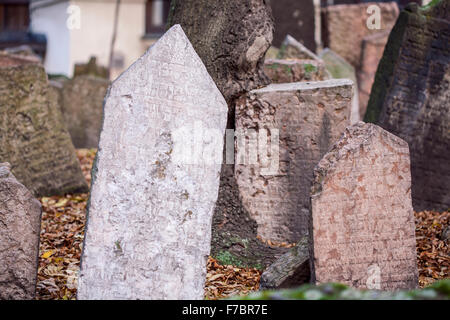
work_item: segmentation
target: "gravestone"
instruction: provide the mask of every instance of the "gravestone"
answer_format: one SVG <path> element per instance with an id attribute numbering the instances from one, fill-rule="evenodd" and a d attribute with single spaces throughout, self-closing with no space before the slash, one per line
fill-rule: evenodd
<path id="1" fill-rule="evenodd" d="M 377 3 L 373 3 L 350 4 L 336 5 L 328 6 L 322 9 L 324 46 L 329 48 L 345 59 L 358 71 L 360 66 L 362 43 L 364 37 L 385 31 L 390 31 L 395 23 L 399 13 L 398 5 L 394 2 Z M 380 15 L 379 26 L 375 24 L 376 13 L 367 13 L 368 7 L 376 5 L 379 10 Z"/>
<path id="2" fill-rule="evenodd" d="M 88 191 L 88 187 L 83 175 L 68 133 L 64 126 L 61 113 L 57 104 L 57 98 L 49 87 L 46 73 L 42 65 L 28 61 L 17 59 L 4 58 L 0 55 L 0 161 L 10 163 L 12 174 L 36 196 L 45 196 L 68 193 L 80 193 Z"/>
<path id="3" fill-rule="evenodd" d="M 397 23 L 391 33 L 378 68 L 365 117 L 365 122 L 373 122 L 408 142 L 411 155 L 412 192 L 413 205 L 416 211 L 429 210 L 447 210 L 450 206 L 450 156 L 449 152 L 450 140 L 450 110 L 449 106 L 450 96 L 450 10 L 448 1 L 437 1 L 421 8 L 414 4 L 409 5 L 400 15 Z"/>
<path id="4" fill-rule="evenodd" d="M 264 70 L 266 74 L 272 81 L 272 83 L 284 83 L 304 81 L 319 81 L 329 79 L 329 75 L 323 62 L 315 60 L 291 60 L 269 59 L 265 60 Z"/>
<path id="5" fill-rule="evenodd" d="M 88 76 L 79 76 L 65 82 L 62 91 L 62 96 L 61 107 L 65 123 L 71 137 L 73 143 L 76 148 L 97 148 L 102 123 L 103 109 L 103 101 L 109 84 L 108 80 L 102 78 L 86 75 Z"/>
<path id="6" fill-rule="evenodd" d="M 97 65 L 97 58 L 93 55 L 89 60 L 89 62 L 84 64 L 85 63 L 79 63 L 75 64 L 74 69 L 74 73 L 73 77 L 75 78 L 79 76 L 86 75 L 90 75 L 96 77 L 107 79 L 109 79 L 109 72 L 108 68 L 101 66 Z"/>
<path id="7" fill-rule="evenodd" d="M 258 235 L 264 240 L 293 243 L 308 233 L 309 195 L 313 169 L 328 149 L 341 135 L 349 121 L 353 88 L 352 81 L 345 79 L 334 79 L 325 81 L 273 84 L 264 88 L 251 91 L 248 95 L 239 100 L 236 106 L 236 131 L 238 135 L 235 162 L 235 174 L 243 204 L 252 218 L 256 220 L 258 227 Z M 257 132 L 254 128 L 260 128 Z"/>
<path id="8" fill-rule="evenodd" d="M 306 236 L 299 241 L 295 247 L 293 247 L 287 252 L 280 257 L 261 274 L 260 283 L 260 290 L 297 287 L 310 281 L 309 250 L 308 237 Z"/>
<path id="9" fill-rule="evenodd" d="M 227 111 L 226 103 L 180 26 L 176 25 L 169 30 L 140 58 L 112 84 L 105 99 L 104 120 L 94 172 L 80 274 L 78 292 L 78 299 L 202 299 L 204 295 L 204 284 L 206 276 L 206 262 L 210 252 L 211 224 L 214 205 L 217 198 Z"/>
<path id="10" fill-rule="evenodd" d="M 257 0 L 185 0 L 172 2 L 167 25 L 180 24 L 211 75 L 228 104 L 229 110 L 227 128 L 234 129 L 235 100 L 243 94 L 253 89 L 269 84 L 270 80 L 264 73 L 264 59 L 273 37 L 273 20 L 268 2 Z M 214 211 L 211 250 L 212 255 L 224 264 L 235 260 L 240 265 L 260 268 L 269 264 L 280 254 L 284 252 L 285 248 L 275 248 L 267 245 L 256 238 L 256 222 L 252 220 L 242 205 L 234 176 L 234 164 L 228 164 L 224 162 L 221 171 L 219 193 Z"/>
<path id="11" fill-rule="evenodd" d="M 41 209 L 40 203 L 34 198 L 28 189 L 15 179 L 10 170 L 10 165 L 7 163 L 0 163 L 0 299 L 13 300 L 29 300 L 34 299 L 36 286 L 38 262 Z"/>
<path id="12" fill-rule="evenodd" d="M 355 70 L 353 66 L 349 64 L 346 60 L 328 48 L 324 48 L 318 56 L 323 60 L 327 70 L 330 74 L 332 78 L 339 79 L 349 79 L 353 81 L 355 87 L 354 94 L 352 101 L 352 110 L 350 119 L 352 124 L 355 123 L 361 119 L 359 111 L 359 101 L 357 79 Z"/>
<path id="13" fill-rule="evenodd" d="M 311 51 L 301 43 L 291 36 L 287 35 L 280 48 L 278 54 L 277 59 L 302 59 L 315 60 L 319 61 L 321 60 L 315 53 Z"/>
<path id="14" fill-rule="evenodd" d="M 305 0 L 301 1 L 295 0 L 278 0 L 270 2 L 274 19 L 275 25 L 273 45 L 279 47 L 284 39 L 286 34 L 291 33 L 293 37 L 297 39 L 313 51 L 317 51 L 320 47 L 321 43 L 321 24 L 320 1 L 316 0 Z"/>
<path id="15" fill-rule="evenodd" d="M 416 288 L 418 281 L 414 217 L 411 199 L 411 182 L 408 143 L 375 125 L 359 122 L 345 130 L 344 135 L 323 158 L 314 170 L 314 179 L 311 191 L 311 227 L 310 236 L 313 244 L 310 256 L 313 257 L 311 267 L 313 280 L 318 284 L 328 282 L 339 282 L 358 288 L 393 290 L 404 288 Z"/>
<path id="16" fill-rule="evenodd" d="M 380 61 L 383 55 L 384 49 L 388 39 L 389 32 L 381 32 L 363 38 L 362 46 L 360 70 L 357 73 L 359 93 L 359 102 L 360 106 L 359 113 L 363 120 L 367 107 L 371 90 L 375 77 L 379 61 Z"/>

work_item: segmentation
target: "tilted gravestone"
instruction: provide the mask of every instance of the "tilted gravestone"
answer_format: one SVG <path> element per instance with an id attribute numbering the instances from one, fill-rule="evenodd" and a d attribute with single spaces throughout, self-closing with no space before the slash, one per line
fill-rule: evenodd
<path id="1" fill-rule="evenodd" d="M 287 35 L 280 48 L 277 57 L 279 59 L 310 59 L 319 61 L 321 60 L 315 53 L 311 51 L 301 43 L 291 36 Z"/>
<path id="2" fill-rule="evenodd" d="M 429 6 L 420 8 L 416 4 L 412 4 L 402 11 L 396 24 L 390 35 L 376 74 L 365 117 L 365 122 L 374 122 L 408 142 L 411 156 L 412 192 L 413 206 L 416 211 L 427 210 L 447 210 L 450 206 L 450 155 L 449 151 L 450 141 L 450 48 L 450 6 L 448 1 L 432 1 Z"/>
<path id="3" fill-rule="evenodd" d="M 102 78 L 86 75 L 78 76 L 68 81 L 64 82 L 63 88 L 61 94 L 61 108 L 66 126 L 70 134 L 73 143 L 76 148 L 97 148 L 101 128 L 103 112 L 103 101 L 109 84 L 108 80 Z"/>
<path id="4" fill-rule="evenodd" d="M 408 143 L 375 125 L 359 122 L 347 129 L 342 137 L 322 159 L 314 170 L 314 179 L 311 191 L 311 227 L 310 236 L 312 240 L 311 261 L 312 277 L 318 284 L 328 282 L 338 282 L 361 288 L 388 290 L 416 287 L 418 282 L 414 217 L 411 199 L 411 182 Z"/>
<path id="5" fill-rule="evenodd" d="M 359 101 L 357 79 L 356 73 L 354 67 L 351 65 L 343 58 L 328 48 L 324 48 L 318 56 L 323 60 L 327 70 L 330 74 L 332 78 L 339 79 L 348 79 L 352 80 L 355 86 L 355 90 L 352 102 L 352 110 L 350 119 L 352 124 L 355 123 L 361 119 L 359 111 Z"/>
<path id="6" fill-rule="evenodd" d="M 17 181 L 10 171 L 10 165 L 7 163 L 0 163 L 0 299 L 12 300 L 27 299 L 27 300 L 34 299 L 36 286 L 38 262 L 41 209 L 40 203 L 35 199 L 27 188 Z"/>
<path id="7" fill-rule="evenodd" d="M 293 243 L 300 240 L 308 231 L 309 197 L 313 169 L 332 144 L 338 139 L 349 124 L 353 86 L 352 81 L 345 79 L 335 79 L 326 81 L 273 84 L 265 88 L 254 90 L 239 100 L 236 106 L 236 132 L 238 136 L 235 165 L 235 174 L 243 204 L 258 225 L 258 235 L 265 240 Z"/>
<path id="8" fill-rule="evenodd" d="M 104 121 L 94 172 L 80 274 L 78 292 L 78 299 L 202 299 L 204 295 L 204 284 L 206 276 L 206 262 L 210 251 L 211 223 L 214 205 L 217 198 L 227 112 L 226 103 L 180 26 L 176 24 L 162 36 L 152 47 L 112 84 L 105 99 Z"/>
<path id="9" fill-rule="evenodd" d="M 287 252 L 280 257 L 266 269 L 264 271 L 261 275 L 260 282 L 260 290 L 274 289 L 279 288 L 287 288 L 296 287 L 302 284 L 310 282 L 309 240 L 308 236 L 304 236 L 298 243 Z"/>
<path id="10" fill-rule="evenodd" d="M 265 59 L 264 70 L 266 74 L 272 81 L 272 83 L 284 83 L 304 81 L 320 81 L 329 79 L 329 75 L 323 62 L 315 60 L 291 60 L 269 59 Z"/>
<path id="11" fill-rule="evenodd" d="M 62 116 L 57 104 L 57 97 L 50 89 L 44 68 L 39 64 L 23 60 L 0 56 L 0 161 L 11 163 L 11 170 L 15 177 L 23 184 L 36 196 L 70 193 L 88 192 L 88 187 L 84 178 L 69 135 L 63 123 Z"/>

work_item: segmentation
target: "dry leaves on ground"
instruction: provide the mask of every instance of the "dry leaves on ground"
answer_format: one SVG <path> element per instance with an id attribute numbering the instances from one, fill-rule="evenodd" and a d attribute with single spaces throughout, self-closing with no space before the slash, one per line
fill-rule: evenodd
<path id="1" fill-rule="evenodd" d="M 88 199 L 88 194 L 78 194 L 59 197 L 44 197 L 40 199 L 43 209 L 41 231 L 37 293 L 37 299 L 76 299 L 77 277 L 84 233 L 86 203 Z M 421 287 L 425 286 L 437 280 L 449 277 L 450 258 L 449 244 L 440 239 L 441 231 L 449 224 L 450 212 L 437 212 L 425 211 L 416 213 L 416 227 L 418 262 L 420 276 L 419 283 Z M 246 294 L 259 288 L 260 271 L 254 269 L 220 265 L 214 258 L 209 258 L 207 266 L 207 275 L 205 293 L 205 299 L 217 299 L 239 294 Z M 79 149 L 77 153 L 84 174 L 89 184 L 91 179 L 90 172 L 95 155 L 95 150 Z M 269 245 L 291 247 L 293 244 L 268 242 Z"/>
<path id="2" fill-rule="evenodd" d="M 450 278 L 450 241 L 441 239 L 441 234 L 445 227 L 449 225 L 450 221 L 450 211 L 442 212 L 424 211 L 415 213 L 417 250 L 418 265 L 419 271 L 419 283 L 420 287 L 426 286 L 440 279 Z"/>

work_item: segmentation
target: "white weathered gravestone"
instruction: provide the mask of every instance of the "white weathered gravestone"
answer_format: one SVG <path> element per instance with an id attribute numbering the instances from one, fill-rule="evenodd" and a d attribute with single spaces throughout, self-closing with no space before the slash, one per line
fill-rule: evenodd
<path id="1" fill-rule="evenodd" d="M 139 59 L 112 84 L 105 99 L 104 120 L 94 172 L 78 289 L 78 299 L 202 299 L 204 295 L 204 284 L 206 273 L 206 263 L 210 248 L 211 224 L 214 204 L 218 195 L 220 164 L 222 160 L 223 140 L 227 115 L 226 103 L 180 26 L 175 25 Z"/>

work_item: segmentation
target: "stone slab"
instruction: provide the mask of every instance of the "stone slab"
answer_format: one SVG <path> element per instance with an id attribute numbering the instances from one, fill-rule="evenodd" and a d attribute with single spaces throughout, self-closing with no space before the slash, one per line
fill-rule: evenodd
<path id="1" fill-rule="evenodd" d="M 35 199 L 27 188 L 17 181 L 10 171 L 10 167 L 9 163 L 0 163 L 0 300 L 31 300 L 35 298 L 35 293 L 37 277 L 39 246 L 40 227 L 41 215 L 41 206 L 38 200 Z"/>
<path id="2" fill-rule="evenodd" d="M 413 203 L 415 211 L 432 210 L 447 210 L 450 206 L 450 155 L 449 151 L 450 141 L 450 36 L 450 9 L 448 1 L 431 2 L 429 6 L 419 7 L 412 3 L 403 11 L 390 35 L 376 74 L 364 121 L 377 124 L 408 142 L 411 155 L 412 192 Z"/>
<path id="3" fill-rule="evenodd" d="M 214 205 L 218 195 L 219 181 L 223 147 L 223 139 L 227 118 L 227 104 L 179 24 L 170 29 L 140 58 L 112 84 L 105 99 L 104 120 L 96 163 L 94 164 L 92 186 L 78 288 L 78 299 L 203 299 L 207 259 L 210 252 L 211 226 Z"/>
<path id="4" fill-rule="evenodd" d="M 264 88 L 251 91 L 247 96 L 239 100 L 236 106 L 236 132 L 241 132 L 241 137 L 236 144 L 235 174 L 243 205 L 258 225 L 258 235 L 264 240 L 293 243 L 308 233 L 309 197 L 310 185 L 314 168 L 321 158 L 341 135 L 346 127 L 350 124 L 349 120 L 353 90 L 353 82 L 345 79 L 334 79 L 325 81 L 273 84 Z M 271 138 L 267 140 L 263 134 Z M 264 141 L 268 142 L 264 147 Z"/>
<path id="5" fill-rule="evenodd" d="M 310 234 L 312 246 L 311 255 L 311 267 L 313 279 L 317 284 L 329 282 L 339 282 L 358 288 L 393 290 L 404 288 L 415 288 L 418 283 L 414 216 L 411 199 L 411 185 L 410 164 L 408 143 L 375 125 L 359 122 L 345 130 L 344 135 L 323 158 L 314 170 L 314 179 L 311 191 L 311 229 Z"/>
<path id="6" fill-rule="evenodd" d="M 1 61 L 5 61 L 0 56 L 0 161 L 10 163 L 12 174 L 36 196 L 47 196 L 68 193 L 82 193 L 88 191 L 88 187 L 83 175 L 69 134 L 64 126 L 61 113 L 57 104 L 57 97 L 50 88 L 45 71 L 42 65 L 28 61 L 24 63 L 14 57 L 14 62 L 3 65 Z"/>

